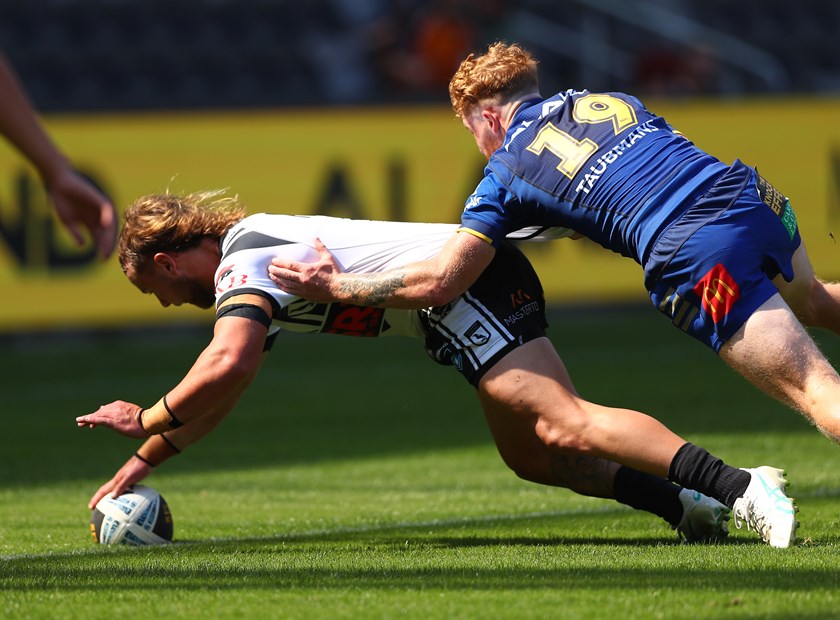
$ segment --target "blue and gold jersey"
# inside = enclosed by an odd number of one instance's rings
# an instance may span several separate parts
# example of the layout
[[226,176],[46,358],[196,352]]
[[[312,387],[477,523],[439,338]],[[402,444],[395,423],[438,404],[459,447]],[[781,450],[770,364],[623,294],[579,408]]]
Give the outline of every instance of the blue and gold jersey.
[[662,118],[651,113],[634,97],[620,93],[597,93],[569,90],[547,99],[525,102],[517,111],[502,147],[492,155],[485,170],[485,176],[467,202],[460,225],[494,243],[513,231],[532,225],[557,226],[571,229],[610,249],[644,265],[660,234],[676,221],[729,167],[693,145]]

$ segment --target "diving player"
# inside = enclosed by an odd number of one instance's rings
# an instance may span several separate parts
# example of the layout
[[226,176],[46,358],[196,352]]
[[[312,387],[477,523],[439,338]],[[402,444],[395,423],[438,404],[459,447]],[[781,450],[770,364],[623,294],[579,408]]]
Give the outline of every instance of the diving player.
[[[581,494],[614,499],[661,516],[689,540],[718,540],[725,535],[729,510],[722,503],[637,469],[664,449],[686,443],[653,418],[636,411],[598,406],[579,397],[561,360],[545,335],[544,300],[540,283],[526,258],[513,246],[503,241],[489,268],[465,294],[443,306],[422,312],[375,309],[342,304],[317,304],[283,292],[268,278],[267,267],[274,255],[285,255],[301,261],[314,258],[313,239],[322,237],[347,269],[365,271],[393,268],[435,255],[455,230],[456,225],[358,221],[317,216],[309,217],[260,214],[247,217],[236,201],[211,192],[181,197],[168,194],[142,198],[127,210],[119,241],[119,259],[126,276],[142,292],[155,295],[163,306],[189,303],[204,308],[216,307],[214,338],[179,384],[148,409],[120,400],[75,419],[80,427],[104,425],[128,436],[147,439],[121,469],[90,498],[91,507],[107,493],[119,494],[148,475],[158,465],[204,436],[229,413],[257,371],[278,330],[363,336],[412,335],[424,338],[427,351],[438,362],[453,365],[476,390],[502,458],[518,475],[533,482],[569,488]],[[625,467],[598,457],[597,451],[581,444],[562,451],[544,444],[534,430],[545,410],[558,409],[605,434],[620,437],[630,455]]]

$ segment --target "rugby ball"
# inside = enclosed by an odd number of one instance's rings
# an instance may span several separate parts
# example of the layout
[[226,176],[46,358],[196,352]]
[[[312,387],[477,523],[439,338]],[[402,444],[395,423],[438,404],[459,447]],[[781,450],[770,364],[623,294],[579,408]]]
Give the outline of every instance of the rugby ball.
[[129,491],[117,497],[104,496],[97,504],[92,513],[90,523],[90,530],[95,543],[113,545],[118,544],[136,546],[166,544],[173,540],[173,520],[168,506],[163,497],[152,488],[142,485],[134,485]]

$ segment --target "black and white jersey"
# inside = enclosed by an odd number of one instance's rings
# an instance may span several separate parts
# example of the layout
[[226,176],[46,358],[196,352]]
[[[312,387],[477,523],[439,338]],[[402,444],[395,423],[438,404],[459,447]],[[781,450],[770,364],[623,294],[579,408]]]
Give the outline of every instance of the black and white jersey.
[[471,384],[476,385],[486,371],[509,352],[527,342],[545,334],[545,302],[539,279],[525,256],[511,244],[499,243],[493,261],[468,291],[445,306],[422,311],[365,307],[338,303],[314,303],[284,292],[269,278],[267,268],[275,256],[298,261],[314,261],[319,257],[313,243],[316,237],[321,239],[344,271],[353,272],[379,272],[435,257],[458,227],[453,224],[404,223],[345,219],[322,216],[298,216],[259,214],[247,218],[232,227],[221,241],[221,261],[215,277],[217,305],[234,295],[257,294],[269,299],[272,305],[271,337],[282,329],[305,333],[328,333],[357,336],[402,335],[425,338],[425,350],[437,362],[455,367]]
[[374,272],[386,270],[434,257],[457,228],[456,224],[436,224],[354,220],[322,216],[296,216],[272,214],[256,214],[244,219],[232,227],[221,240],[221,261],[215,277],[216,306],[231,296],[249,293],[267,297],[272,303],[273,332],[279,329],[307,333],[330,333],[361,336],[402,335],[422,337],[423,331],[416,311],[408,310],[374,308],[335,303],[313,303],[282,291],[269,279],[267,268],[275,256],[304,262],[317,260],[318,255],[313,247],[316,236],[326,245],[344,271],[353,272]]

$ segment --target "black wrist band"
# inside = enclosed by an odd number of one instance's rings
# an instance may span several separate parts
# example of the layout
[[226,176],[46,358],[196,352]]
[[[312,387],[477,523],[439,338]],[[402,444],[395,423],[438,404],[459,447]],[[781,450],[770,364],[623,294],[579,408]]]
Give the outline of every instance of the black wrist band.
[[163,400],[163,404],[168,414],[170,415],[171,419],[168,425],[173,429],[183,426],[183,422],[180,421],[174,414],[167,402],[166,395],[164,395]]
[[165,434],[161,434],[160,436],[169,447],[178,455],[181,451],[178,447],[174,445],[174,444]]
[[152,434],[145,427],[143,423],[142,415],[146,409],[140,408],[137,414],[136,415],[137,421],[140,427],[146,434],[151,436]]
[[146,458],[142,456],[137,452],[135,452],[134,456],[146,464],[151,467],[155,467],[155,464],[150,461]]

